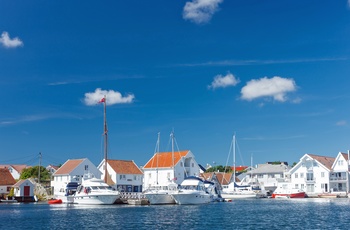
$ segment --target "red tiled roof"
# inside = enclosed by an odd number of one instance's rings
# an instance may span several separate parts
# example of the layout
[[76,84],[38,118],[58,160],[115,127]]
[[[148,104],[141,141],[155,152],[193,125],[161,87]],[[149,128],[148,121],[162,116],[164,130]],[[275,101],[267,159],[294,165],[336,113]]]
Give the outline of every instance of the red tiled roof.
[[0,168],[7,168],[12,167],[14,169],[20,174],[22,173],[23,169],[30,167],[31,166],[23,165],[0,165]]
[[0,168],[0,185],[13,185],[17,182],[16,181],[13,177],[8,169],[9,168]]
[[[172,152],[161,152],[154,154],[154,155],[147,163],[144,167],[145,168],[169,168],[173,166],[172,155],[173,155]],[[186,156],[188,154],[189,150],[185,150],[183,151],[178,151],[174,152],[174,165],[176,165],[182,157]]]
[[228,185],[230,183],[231,179],[232,175],[233,177],[232,173],[225,173],[221,172],[217,172],[215,173],[218,181],[221,185]]
[[73,171],[78,165],[82,163],[84,159],[72,159],[74,160],[69,160],[64,163],[56,172],[55,175],[66,175]]
[[323,165],[330,170],[332,169],[332,166],[335,160],[335,158],[333,157],[320,156],[311,154],[307,154],[311,157],[319,162]]
[[116,173],[121,174],[143,174],[143,173],[132,160],[112,160],[108,159],[107,162],[113,169]]

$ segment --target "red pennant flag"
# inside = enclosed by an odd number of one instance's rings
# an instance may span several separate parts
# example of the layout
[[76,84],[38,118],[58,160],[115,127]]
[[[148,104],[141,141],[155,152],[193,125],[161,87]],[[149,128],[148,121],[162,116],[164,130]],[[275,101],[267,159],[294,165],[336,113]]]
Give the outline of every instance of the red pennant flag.
[[105,102],[105,98],[103,98],[98,102],[100,103],[104,103]]

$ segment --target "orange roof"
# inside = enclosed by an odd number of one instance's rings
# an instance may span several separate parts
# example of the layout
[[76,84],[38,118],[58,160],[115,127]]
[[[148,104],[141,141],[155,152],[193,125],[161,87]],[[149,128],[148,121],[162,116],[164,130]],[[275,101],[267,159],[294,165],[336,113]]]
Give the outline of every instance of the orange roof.
[[0,168],[0,185],[13,185],[17,182],[16,181],[13,177],[10,172],[7,168]]
[[[243,171],[249,167],[247,166],[236,166],[236,172],[240,172]],[[235,167],[234,166],[230,167],[232,168],[233,171]]]
[[320,156],[311,154],[307,154],[311,157],[319,162],[323,165],[330,170],[332,169],[332,166],[335,160],[335,158],[333,157]]
[[180,160],[180,159],[188,154],[189,150],[185,150],[183,151],[178,151],[174,152],[174,154],[171,152],[161,152],[154,154],[154,156],[148,161],[144,167],[145,168],[168,168],[173,167],[172,154],[174,157],[174,165],[176,165]]
[[69,160],[64,163],[56,172],[55,175],[66,175],[73,171],[78,165],[82,163],[84,159],[76,159],[72,160]]
[[108,159],[107,162],[113,169],[116,173],[121,174],[143,174],[143,173],[132,160],[112,160]]

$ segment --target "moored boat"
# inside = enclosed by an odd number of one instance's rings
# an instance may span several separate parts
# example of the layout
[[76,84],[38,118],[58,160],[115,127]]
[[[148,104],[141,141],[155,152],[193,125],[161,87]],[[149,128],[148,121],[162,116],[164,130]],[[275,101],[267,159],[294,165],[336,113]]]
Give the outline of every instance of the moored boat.
[[117,199],[120,198],[120,193],[106,183],[101,179],[96,178],[91,174],[85,174],[81,184],[77,189],[76,193],[72,196],[74,199],[74,203],[79,204],[87,204],[91,205],[100,204],[114,204]]
[[172,193],[172,196],[177,204],[181,205],[188,204],[199,204],[210,203],[211,201],[211,196],[210,194],[206,192],[206,189],[203,180],[197,177],[191,176],[192,177],[188,177],[182,182],[180,187],[176,192]]
[[291,188],[292,184],[287,182],[282,182],[284,183],[279,183],[277,188],[276,189],[273,193],[271,197],[274,198],[304,198],[306,197],[306,193],[304,191],[297,188]]
[[61,199],[50,199],[52,200],[48,200],[48,204],[62,204],[63,203]]

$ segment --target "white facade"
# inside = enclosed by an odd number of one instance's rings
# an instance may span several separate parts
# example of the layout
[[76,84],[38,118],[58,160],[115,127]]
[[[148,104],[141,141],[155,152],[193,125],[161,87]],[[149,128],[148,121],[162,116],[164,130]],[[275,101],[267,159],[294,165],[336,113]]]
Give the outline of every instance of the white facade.
[[14,196],[17,197],[33,197],[34,195],[34,184],[28,179],[24,179],[26,180],[21,180],[17,182],[14,186]]
[[200,168],[198,164],[195,160],[194,156],[191,151],[188,151],[186,155],[182,157],[178,162],[176,162],[174,167],[158,168],[143,168],[144,174],[144,184],[143,182],[144,189],[150,188],[151,186],[158,185],[165,185],[172,181],[180,185],[184,179],[189,176],[200,176]]
[[[107,169],[108,174],[109,178],[113,181],[114,185],[111,186],[122,192],[141,192],[143,183],[143,173],[133,161],[113,160],[108,160]],[[101,176],[102,180],[105,176],[105,164],[103,159],[98,168],[102,174]]]
[[346,154],[339,152],[332,166],[332,171],[329,178],[330,179],[329,184],[331,193],[332,192],[343,192],[347,193],[350,191],[349,176],[349,161],[346,159],[349,159],[349,153]]
[[290,177],[290,181],[293,187],[294,188],[299,189],[305,191],[308,196],[312,196],[323,193],[329,192],[329,176],[331,170],[317,160],[307,154],[305,154],[295,166],[289,171]]
[[75,165],[71,168],[69,166],[69,161],[77,161],[75,160],[69,160],[62,165],[56,172],[53,176],[53,180],[51,182],[51,186],[54,187],[54,193],[58,191],[63,187],[64,187],[70,182],[76,182],[81,183],[83,178],[84,174],[91,173],[97,178],[101,178],[101,173],[97,168],[91,161],[86,158],[83,158],[79,164]]

